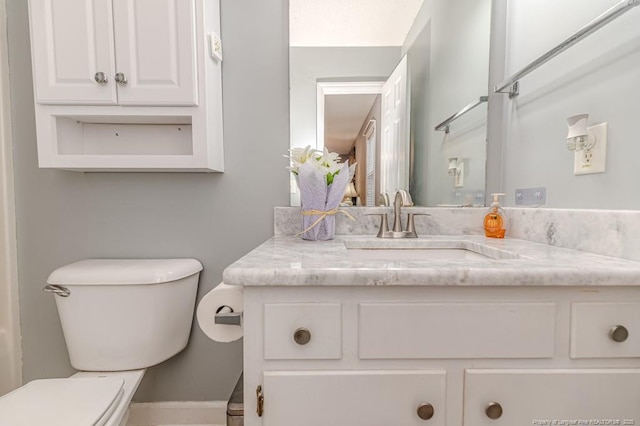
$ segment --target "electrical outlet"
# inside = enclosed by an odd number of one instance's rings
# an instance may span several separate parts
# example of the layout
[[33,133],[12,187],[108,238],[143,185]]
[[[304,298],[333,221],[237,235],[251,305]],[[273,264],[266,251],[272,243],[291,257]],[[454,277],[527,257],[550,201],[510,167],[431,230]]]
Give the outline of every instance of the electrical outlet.
[[589,150],[576,151],[574,155],[574,174],[579,175],[597,173],[602,173],[606,171],[606,158],[607,136],[607,122],[588,127],[589,135],[595,139],[595,145]]
[[464,187],[464,163],[463,161],[459,161],[457,166],[459,171],[455,174],[454,179],[454,187],[456,188],[460,188]]
[[515,199],[516,205],[539,206],[546,204],[546,187],[536,187],[534,188],[530,188],[516,189],[515,194]]

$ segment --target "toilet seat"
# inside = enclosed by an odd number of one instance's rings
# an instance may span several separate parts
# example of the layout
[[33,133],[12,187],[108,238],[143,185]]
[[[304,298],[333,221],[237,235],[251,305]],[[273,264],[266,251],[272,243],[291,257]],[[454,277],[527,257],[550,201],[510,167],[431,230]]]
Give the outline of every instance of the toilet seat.
[[16,426],[31,426],[36,425],[59,426],[81,425],[92,426],[103,426],[108,421],[123,395],[124,379],[110,377],[90,378],[73,378],[35,380],[16,390],[0,398],[0,424]]

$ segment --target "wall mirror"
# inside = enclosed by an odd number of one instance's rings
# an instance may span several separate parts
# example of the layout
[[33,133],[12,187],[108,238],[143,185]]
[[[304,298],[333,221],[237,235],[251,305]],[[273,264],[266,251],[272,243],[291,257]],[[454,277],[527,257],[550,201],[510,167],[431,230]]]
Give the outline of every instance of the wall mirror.
[[[343,159],[359,163],[354,180],[357,205],[382,205],[384,192],[392,194],[399,189],[408,190],[416,206],[464,206],[485,205],[486,125],[487,103],[479,100],[488,94],[488,82],[491,0],[301,0],[290,0],[290,146],[324,148],[340,154]],[[447,126],[435,131],[436,126],[471,104],[478,105]],[[292,178],[291,205],[299,205],[299,194]]]

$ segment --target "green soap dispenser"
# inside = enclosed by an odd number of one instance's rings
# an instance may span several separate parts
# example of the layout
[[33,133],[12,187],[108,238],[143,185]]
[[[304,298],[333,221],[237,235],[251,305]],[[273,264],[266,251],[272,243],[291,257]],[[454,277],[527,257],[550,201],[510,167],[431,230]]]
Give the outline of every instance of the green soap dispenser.
[[484,228],[486,237],[497,238],[504,238],[507,224],[506,214],[499,202],[499,197],[506,195],[503,193],[493,193],[493,201],[488,212],[485,216],[484,221]]

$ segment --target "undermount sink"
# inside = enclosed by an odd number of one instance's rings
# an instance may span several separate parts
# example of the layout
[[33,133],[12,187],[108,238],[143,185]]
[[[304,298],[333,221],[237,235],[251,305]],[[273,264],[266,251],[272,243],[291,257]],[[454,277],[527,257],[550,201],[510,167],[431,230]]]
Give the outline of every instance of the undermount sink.
[[517,259],[518,254],[480,243],[465,240],[407,239],[398,240],[388,239],[348,240],[344,241],[348,257],[355,260],[404,261],[435,261],[458,260],[489,261],[494,260]]

